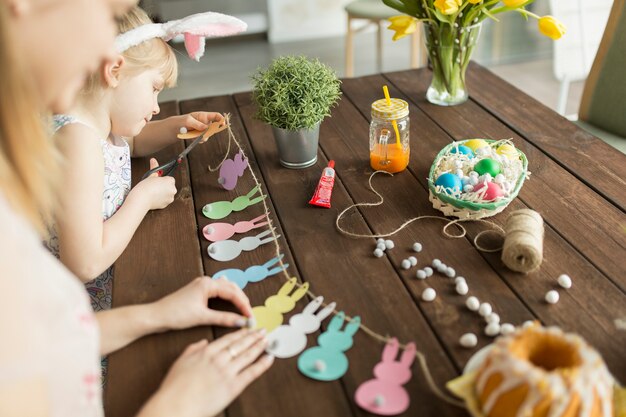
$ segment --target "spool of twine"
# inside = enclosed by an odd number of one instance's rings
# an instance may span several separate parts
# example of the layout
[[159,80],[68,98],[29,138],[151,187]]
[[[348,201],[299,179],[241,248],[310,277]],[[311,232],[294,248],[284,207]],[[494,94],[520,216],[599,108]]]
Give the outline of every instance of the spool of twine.
[[537,270],[543,261],[543,247],[544,229],[543,220],[540,214],[533,210],[527,209],[522,209],[512,213],[507,220],[505,227],[505,238],[501,258],[503,262],[509,269],[519,272],[528,273]]

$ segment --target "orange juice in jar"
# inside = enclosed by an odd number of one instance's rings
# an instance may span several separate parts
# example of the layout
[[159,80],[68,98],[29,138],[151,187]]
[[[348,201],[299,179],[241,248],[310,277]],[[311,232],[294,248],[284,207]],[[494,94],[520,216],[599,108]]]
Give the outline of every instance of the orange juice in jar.
[[407,102],[400,99],[392,98],[389,105],[386,99],[377,100],[372,104],[371,113],[372,117],[370,125],[370,164],[373,170],[383,170],[392,173],[402,172],[408,165],[410,153],[409,138],[409,110]]

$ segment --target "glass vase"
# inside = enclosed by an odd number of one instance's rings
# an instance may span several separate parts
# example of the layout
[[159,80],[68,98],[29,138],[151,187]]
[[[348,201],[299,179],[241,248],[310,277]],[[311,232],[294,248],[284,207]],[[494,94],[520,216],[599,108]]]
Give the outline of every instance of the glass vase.
[[433,72],[433,77],[426,96],[429,102],[443,106],[451,106],[460,104],[468,100],[468,92],[466,86],[465,73],[480,33],[481,23],[463,27],[441,23],[434,25],[424,22],[423,27],[425,44],[427,49]]

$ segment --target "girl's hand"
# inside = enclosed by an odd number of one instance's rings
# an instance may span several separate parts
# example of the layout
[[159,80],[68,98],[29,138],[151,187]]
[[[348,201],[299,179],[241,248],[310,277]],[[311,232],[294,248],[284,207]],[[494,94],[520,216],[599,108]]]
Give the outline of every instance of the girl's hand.
[[[148,210],[161,209],[166,207],[174,201],[174,198],[177,191],[174,178],[169,176],[159,177],[157,173],[155,173],[138,183],[132,191],[135,195],[139,193],[141,197],[147,204]],[[153,169],[159,166],[158,161],[154,158],[150,158],[150,169]]]
[[[182,329],[200,325],[218,325],[228,327],[243,327],[247,321],[246,317],[252,317],[252,309],[248,298],[237,285],[225,279],[214,280],[207,277],[200,277],[173,293],[153,303],[154,316],[158,321],[158,328],[163,331],[173,329]],[[234,304],[243,315],[224,311],[213,310],[208,307],[208,300],[212,298],[221,298]]]
[[182,417],[202,417],[215,416],[223,410],[252,382],[265,372],[273,362],[273,357],[266,355],[256,361],[265,349],[267,342],[262,332],[243,329],[222,337],[211,343],[205,340],[189,345],[172,366],[159,389],[142,410],[140,416],[174,415]]
[[[220,113],[212,112],[193,112],[186,115],[170,117],[177,126],[177,134],[181,127],[185,127],[189,131],[194,130],[203,131],[207,129],[210,123],[216,122],[221,123],[225,123],[225,119]],[[203,141],[204,143],[208,138]]]

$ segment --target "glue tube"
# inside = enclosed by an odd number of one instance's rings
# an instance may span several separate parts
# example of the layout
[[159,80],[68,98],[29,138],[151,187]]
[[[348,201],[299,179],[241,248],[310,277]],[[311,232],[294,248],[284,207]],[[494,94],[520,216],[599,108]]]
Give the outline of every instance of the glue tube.
[[334,185],[335,177],[335,172],[334,168],[335,162],[334,160],[330,160],[327,167],[323,169],[322,175],[318,183],[317,187],[313,196],[309,202],[309,204],[326,208],[330,208],[330,203],[332,191]]

